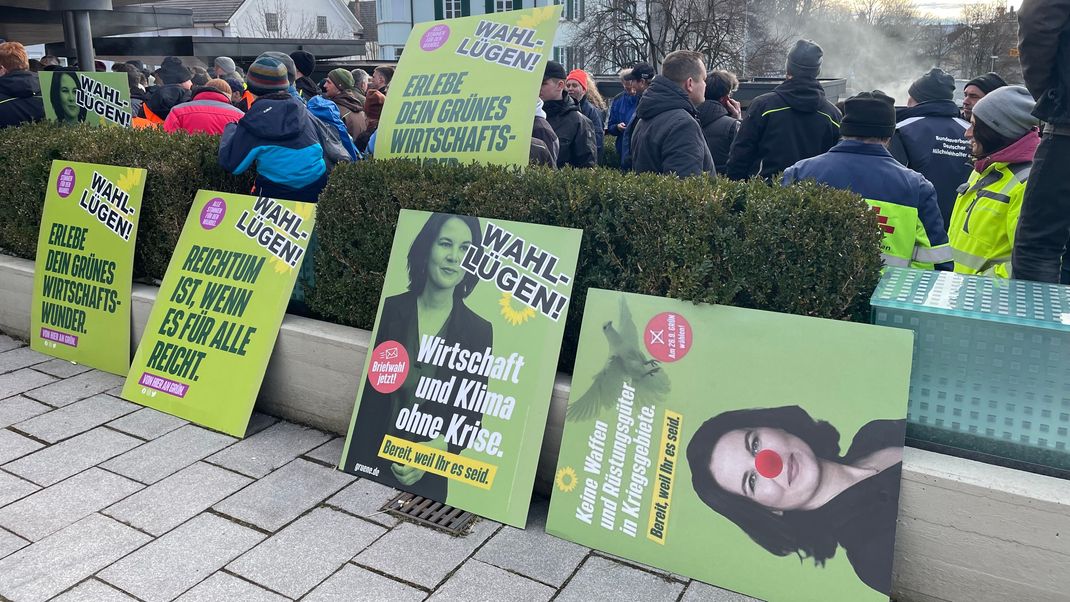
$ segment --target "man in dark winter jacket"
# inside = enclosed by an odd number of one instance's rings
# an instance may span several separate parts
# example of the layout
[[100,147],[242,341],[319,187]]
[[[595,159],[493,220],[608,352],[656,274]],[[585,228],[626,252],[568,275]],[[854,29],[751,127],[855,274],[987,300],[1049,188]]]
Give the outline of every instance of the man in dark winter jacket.
[[265,53],[250,67],[247,76],[248,89],[257,99],[240,121],[226,125],[219,149],[219,164],[230,173],[241,174],[254,165],[257,173],[254,194],[290,200],[315,202],[327,181],[327,169],[313,117],[301,101],[290,94],[286,66],[281,60]]
[[28,122],[44,120],[44,109],[38,76],[29,70],[29,63],[26,51],[23,45],[17,42],[0,42],[0,128],[17,125]]
[[611,100],[607,121],[606,134],[616,137],[615,147],[618,155],[622,160],[624,156],[623,147],[626,140],[625,134],[627,126],[632,120],[638,104],[639,96],[636,91],[631,76],[632,68],[620,70],[620,81],[625,89]]
[[191,99],[192,75],[190,69],[183,65],[181,59],[172,56],[165,58],[158,73],[163,82],[151,91],[148,99],[142,104],[141,111],[137,116],[144,118],[153,124],[162,126],[172,108]]
[[1012,264],[1014,278],[1059,283],[1061,255],[1063,283],[1070,283],[1070,253],[1064,254],[1070,234],[1070,140],[1070,0],[1024,0],[1018,13],[1020,58],[1026,87],[1037,101],[1033,115],[1044,122],[1043,139],[1036,153],[1024,198],[1014,245]]
[[546,148],[551,161],[548,162],[554,167],[557,168],[557,159],[560,153],[560,142],[552,127],[546,119],[547,115],[543,107],[544,104],[541,98],[536,100],[535,116],[533,125],[532,136],[533,140],[539,140]]
[[640,101],[636,113],[637,121],[630,135],[631,162],[634,172],[652,172],[683,177],[715,172],[715,166],[697,119],[696,107],[703,102],[706,82],[706,71],[701,54],[695,51],[677,50],[667,55],[662,64],[662,74],[654,79],[649,89]]
[[698,108],[698,118],[707,144],[719,174],[724,175],[729,157],[731,148],[740,126],[740,104],[730,96],[738,87],[738,77],[727,71],[714,71],[707,76],[704,102]]
[[566,93],[564,84],[567,74],[563,66],[555,61],[547,61],[543,82],[538,96],[543,102],[548,121],[558,138],[560,148],[556,166],[593,167],[597,166],[597,155],[592,122],[580,112],[579,107]]
[[936,67],[909,86],[908,108],[897,110],[897,130],[890,147],[892,154],[899,162],[925,176],[935,187],[944,225],[949,223],[959,186],[967,181],[972,166],[969,160],[969,142],[964,136],[969,124],[959,117],[959,110],[953,100],[955,82],[953,77]]
[[297,77],[294,83],[300,98],[306,103],[311,98],[319,95],[320,91],[317,85],[310,77],[314,73],[316,62],[316,58],[312,53],[302,50],[293,52],[289,55],[294,63]]
[[[646,63],[637,63],[631,70],[627,76],[630,82],[635,95],[635,105],[637,110],[639,101],[649,88],[656,74],[654,68]],[[630,132],[636,122],[637,118],[634,111],[632,111],[631,119],[627,122],[625,127],[620,129],[625,133],[622,137],[623,143],[620,149],[621,169],[625,171],[631,170],[631,149],[629,145],[631,137]]]
[[809,179],[837,188],[850,190],[861,195],[879,217],[880,228],[883,232],[882,258],[886,266],[949,270],[953,268],[952,253],[938,207],[934,186],[918,173],[903,167],[891,155],[886,148],[895,130],[894,100],[877,90],[847,99],[841,130],[844,139],[825,154],[801,161],[785,171],[782,183],[786,185]]
[[787,79],[770,93],[758,96],[749,106],[733,145],[725,174],[736,180],[745,179],[757,174],[768,180],[775,174],[803,159],[819,155],[830,149],[839,139],[840,112],[826,99],[824,89],[818,80],[823,54],[822,48],[812,41],[799,40],[788,55],[786,67]]
[[998,74],[994,72],[990,72],[984,75],[979,76],[969,81],[963,88],[964,98],[962,105],[962,117],[965,121],[969,122],[971,118],[973,106],[986,95],[1001,87],[1007,86],[1006,81]]

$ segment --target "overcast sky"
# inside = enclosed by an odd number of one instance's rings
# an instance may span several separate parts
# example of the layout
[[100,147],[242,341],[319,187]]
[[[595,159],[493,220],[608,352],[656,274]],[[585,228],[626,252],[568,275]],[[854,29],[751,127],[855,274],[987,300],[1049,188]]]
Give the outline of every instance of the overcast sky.
[[[976,0],[914,0],[915,4],[924,12],[930,13],[938,17],[945,18],[954,18],[960,15],[961,6]],[[1021,0],[1009,0],[1008,4],[1016,9],[1021,5]]]

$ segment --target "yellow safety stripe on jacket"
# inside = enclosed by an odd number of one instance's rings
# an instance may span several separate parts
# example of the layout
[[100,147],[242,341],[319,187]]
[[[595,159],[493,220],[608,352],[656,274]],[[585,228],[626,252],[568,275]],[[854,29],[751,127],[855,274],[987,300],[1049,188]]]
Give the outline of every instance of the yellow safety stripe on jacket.
[[[761,114],[761,117],[765,117],[773,113],[791,109],[789,105],[788,107],[783,107],[766,111]],[[830,115],[821,111],[816,112],[823,115],[827,118],[838,128],[840,127],[840,123],[839,123]]]
[[935,264],[952,261],[952,254],[949,245],[932,245],[916,208],[885,201],[864,199],[877,214],[883,234],[882,245],[882,258],[886,266],[907,267],[922,269],[934,269]]
[[1007,278],[1012,277],[1011,256],[1016,228],[1027,181],[1031,168],[1031,162],[1010,165],[999,162],[988,166],[983,173],[972,172],[969,181],[961,187],[951,217],[949,235],[955,262],[955,271],[967,274],[979,274]]

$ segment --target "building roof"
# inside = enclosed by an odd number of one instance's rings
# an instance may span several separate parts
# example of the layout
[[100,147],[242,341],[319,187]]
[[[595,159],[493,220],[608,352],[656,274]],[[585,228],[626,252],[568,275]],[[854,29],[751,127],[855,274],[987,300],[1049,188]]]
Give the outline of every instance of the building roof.
[[158,7],[191,9],[193,13],[193,23],[223,23],[228,21],[247,0],[160,0],[155,2],[145,3]]
[[373,42],[377,42],[378,38],[376,4],[375,0],[361,0],[356,3],[356,15],[363,28],[363,37],[366,41]]

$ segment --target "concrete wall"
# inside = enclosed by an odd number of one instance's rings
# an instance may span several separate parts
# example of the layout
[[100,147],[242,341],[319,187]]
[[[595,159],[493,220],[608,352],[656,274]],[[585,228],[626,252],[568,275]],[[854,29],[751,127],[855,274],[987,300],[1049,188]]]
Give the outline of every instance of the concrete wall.
[[[969,601],[1034,602],[1070,600],[1070,482],[908,448],[905,453],[896,553],[895,596],[901,602]],[[371,335],[367,331],[286,315],[257,404],[260,411],[336,433],[347,432],[359,374],[367,353]],[[0,331],[22,337],[28,337],[33,262],[0,255]],[[570,383],[567,375],[557,375],[535,488],[542,493],[548,493],[555,466]],[[133,291],[134,337],[140,338],[157,289],[136,284]]]

